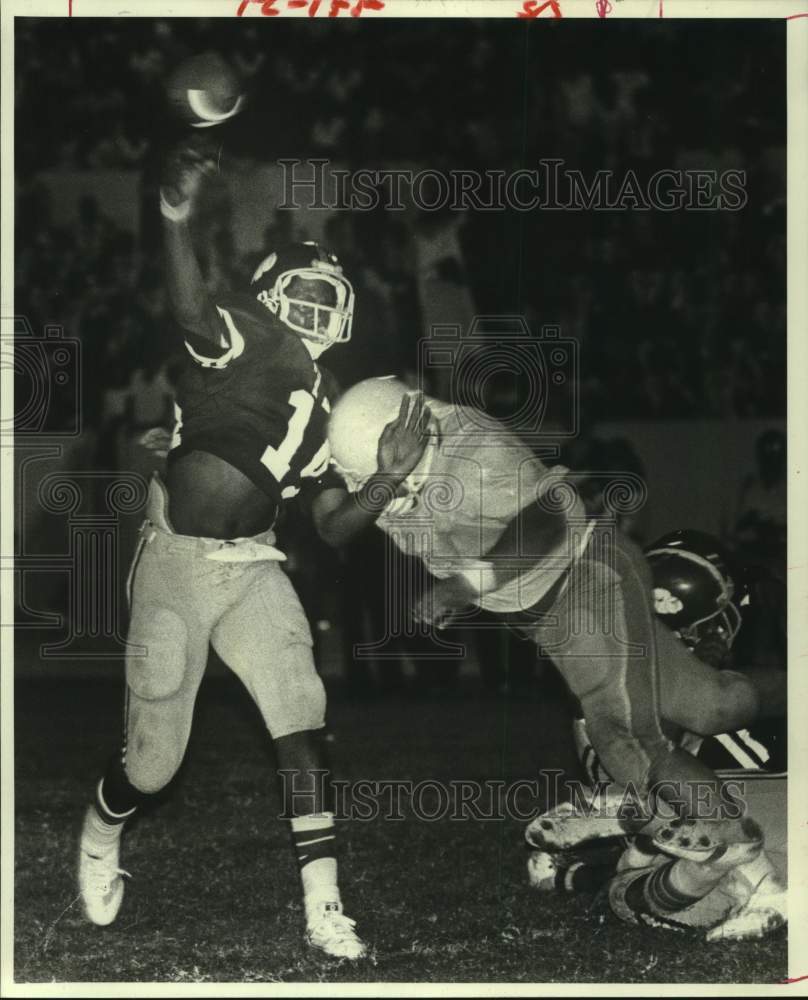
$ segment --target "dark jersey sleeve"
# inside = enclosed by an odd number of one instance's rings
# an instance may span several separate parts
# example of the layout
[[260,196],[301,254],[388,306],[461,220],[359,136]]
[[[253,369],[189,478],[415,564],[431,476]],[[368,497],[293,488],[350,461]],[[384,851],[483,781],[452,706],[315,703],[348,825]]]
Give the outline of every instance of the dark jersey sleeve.
[[229,298],[215,306],[223,326],[223,351],[216,356],[200,352],[195,344],[186,339],[187,354],[177,386],[177,419],[169,461],[175,461],[195,449],[214,454],[240,470],[267,494],[280,501],[296,496],[307,480],[316,481],[326,470],[329,458],[326,437],[330,400],[325,392],[326,373],[317,366],[298,335],[287,329],[261,304],[248,296]]
[[223,369],[246,352],[250,353],[258,345],[264,355],[274,348],[280,349],[283,339],[279,334],[279,324],[268,310],[251,296],[232,294],[220,297],[212,306],[219,337],[218,343],[183,329],[184,342],[187,352],[198,365],[205,368]]
[[[301,491],[298,498],[300,507],[305,516],[310,518],[314,501],[321,492],[331,489],[345,489],[345,482],[330,463],[318,475],[301,480]],[[328,410],[331,410],[341,394],[339,384],[332,372],[323,366],[319,366],[322,377],[323,394],[328,399]]]
[[323,384],[323,392],[328,399],[331,407],[333,407],[339,399],[342,394],[342,390],[339,382],[332,372],[326,367],[320,365],[319,367],[322,374]]

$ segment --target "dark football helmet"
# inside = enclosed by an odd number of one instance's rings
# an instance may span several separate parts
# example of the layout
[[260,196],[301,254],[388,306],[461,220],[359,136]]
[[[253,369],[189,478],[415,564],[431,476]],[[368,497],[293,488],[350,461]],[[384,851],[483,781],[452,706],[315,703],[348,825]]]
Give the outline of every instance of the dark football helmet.
[[350,339],[354,304],[354,292],[351,284],[343,274],[336,256],[326,251],[313,241],[287,245],[268,255],[258,266],[251,280],[250,290],[281,322],[304,338],[329,346],[335,343],[346,342]]
[[743,601],[737,573],[732,566],[731,557],[715,537],[699,531],[679,530],[663,536],[646,549],[645,553],[652,572],[654,604],[657,615],[692,648],[709,639],[721,642],[728,652],[742,623],[739,607]]

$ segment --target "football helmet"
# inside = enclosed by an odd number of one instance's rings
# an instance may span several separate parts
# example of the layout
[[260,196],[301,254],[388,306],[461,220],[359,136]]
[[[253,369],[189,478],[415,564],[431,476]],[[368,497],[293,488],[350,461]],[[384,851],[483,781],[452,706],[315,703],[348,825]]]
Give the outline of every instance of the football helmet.
[[657,615],[692,648],[707,638],[720,638],[729,650],[741,625],[741,614],[738,607],[743,601],[729,555],[716,538],[706,533],[689,530],[677,530],[660,538],[644,551],[652,572],[654,605]]
[[343,273],[336,256],[326,251],[313,241],[288,245],[268,255],[258,266],[252,276],[250,290],[279,320],[302,337],[327,346],[350,340],[354,305],[354,292],[351,284]]
[[[379,439],[385,427],[398,416],[403,397],[411,392],[403,382],[392,376],[369,378],[351,387],[336,403],[329,418],[328,436],[332,464],[345,481],[349,491],[356,492],[378,468],[378,449]],[[419,478],[415,469],[405,481],[408,491],[416,491]],[[417,470],[423,472],[433,453],[429,446]]]

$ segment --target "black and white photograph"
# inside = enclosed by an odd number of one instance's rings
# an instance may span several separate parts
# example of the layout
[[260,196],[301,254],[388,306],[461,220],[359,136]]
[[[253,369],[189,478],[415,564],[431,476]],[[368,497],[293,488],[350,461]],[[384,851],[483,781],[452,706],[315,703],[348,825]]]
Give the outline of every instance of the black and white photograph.
[[594,996],[622,984],[626,995],[805,988],[808,906],[803,663],[808,588],[804,503],[807,242],[808,12],[795,3],[690,5],[684,0],[506,0],[434,4],[392,0],[226,0],[109,6],[90,0],[3,6],[2,510],[3,996],[271,995],[298,985],[312,995],[547,994],[563,986]]

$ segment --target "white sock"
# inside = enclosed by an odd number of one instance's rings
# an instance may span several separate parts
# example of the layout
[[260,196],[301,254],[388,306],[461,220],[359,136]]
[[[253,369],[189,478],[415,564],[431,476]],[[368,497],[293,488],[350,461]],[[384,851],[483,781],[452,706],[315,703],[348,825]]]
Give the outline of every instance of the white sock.
[[774,865],[764,849],[756,858],[738,866],[737,872],[743,874],[753,887],[761,889],[764,893],[773,892],[780,892],[785,890],[785,884],[778,874]]
[[323,813],[291,818],[291,823],[298,859],[301,865],[300,870],[307,920],[311,920],[320,914],[324,905],[331,903],[341,906],[341,898],[337,882],[337,859],[333,856],[318,857],[310,861],[305,860],[306,848],[310,842],[322,844],[324,840],[334,839],[334,820],[333,813]]
[[304,902],[307,918],[312,918],[320,914],[324,905],[331,903],[341,906],[341,897],[337,882],[337,862],[335,858],[329,857],[315,860],[306,865],[301,871],[301,878],[303,886]]

